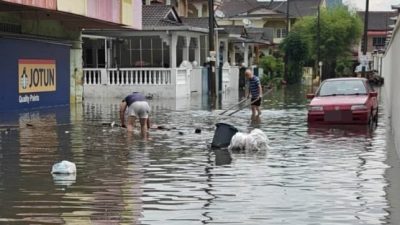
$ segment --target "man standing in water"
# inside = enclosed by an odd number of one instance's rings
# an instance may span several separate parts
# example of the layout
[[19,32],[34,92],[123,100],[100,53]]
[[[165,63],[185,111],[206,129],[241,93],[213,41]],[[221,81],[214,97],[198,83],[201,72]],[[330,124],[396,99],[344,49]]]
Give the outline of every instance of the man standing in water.
[[[261,114],[260,106],[261,104],[262,90],[260,81],[258,77],[253,75],[252,71],[249,69],[248,68],[245,72],[245,75],[246,77],[249,82],[249,89],[247,97],[248,99],[251,95],[251,102],[252,118],[256,117],[255,116],[260,116]],[[256,115],[256,111],[257,111],[257,115]]]
[[[150,126],[150,122],[149,115],[150,109],[149,105],[146,100],[145,96],[141,93],[137,92],[134,92],[129,95],[125,97],[120,105],[120,118],[122,127],[127,127],[128,131],[133,131],[134,125],[135,127],[136,118],[138,118],[140,122],[141,130],[141,134],[144,135],[146,134]],[[125,112],[128,116],[127,121],[127,126],[125,124]]]

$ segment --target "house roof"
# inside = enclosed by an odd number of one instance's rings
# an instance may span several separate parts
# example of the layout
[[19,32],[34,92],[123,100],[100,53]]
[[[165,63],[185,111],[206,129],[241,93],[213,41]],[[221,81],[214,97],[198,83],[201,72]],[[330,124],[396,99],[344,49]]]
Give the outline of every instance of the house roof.
[[190,26],[204,28],[209,28],[209,18],[207,17],[181,17],[183,24]]
[[[173,30],[190,31],[201,32],[205,33],[209,31],[202,26],[204,26],[203,21],[201,24],[193,22],[193,23],[188,20],[184,23],[181,18],[178,14],[173,6],[160,4],[156,4],[152,5],[142,5],[142,20],[143,26],[142,30],[147,31],[151,30],[152,31]],[[197,22],[201,21],[199,19]]]
[[248,34],[247,33],[244,27],[245,26],[235,25],[224,25],[219,27],[223,28],[225,33],[229,34],[243,37],[247,37]]
[[[218,9],[222,11],[227,17],[243,17],[266,16],[281,17],[286,15],[287,1],[267,1],[259,2],[256,0],[223,0],[221,5]],[[317,12],[317,7],[320,1],[321,0],[291,0],[289,6],[289,11],[290,17],[295,18],[306,16],[315,15]]]
[[[187,31],[194,32],[207,33],[209,29],[205,29],[195,23],[191,24],[187,23],[183,23],[173,6],[171,6],[160,4],[156,4],[152,5],[142,5],[142,31],[148,31],[154,32],[163,31]],[[108,36],[111,37],[134,36],[140,33],[141,31],[136,31],[117,29],[101,29],[99,30],[87,30],[83,32],[86,35]]]
[[183,25],[181,20],[174,8],[172,6],[157,4],[153,5],[143,5],[142,8],[142,21],[143,29],[145,30],[146,28],[155,27],[176,26],[181,26]]
[[[233,25],[224,25],[218,27],[223,28],[223,31],[220,31],[221,34],[228,34],[232,41],[234,42],[247,43],[251,43],[268,44],[272,43],[273,38],[273,30],[272,28],[251,28],[250,32],[249,29],[244,27],[245,26]],[[272,32],[271,34],[266,34],[270,31]]]
[[[398,15],[398,13],[393,11],[369,11],[368,16],[368,30],[388,30],[388,29],[390,25],[394,25],[396,23],[391,18]],[[365,11],[362,11],[357,12],[357,13],[364,22]]]
[[273,42],[274,34],[274,30],[273,28],[269,28],[265,27],[266,28],[246,28],[247,32],[248,33],[250,38],[260,40],[266,40],[271,42],[271,43]]

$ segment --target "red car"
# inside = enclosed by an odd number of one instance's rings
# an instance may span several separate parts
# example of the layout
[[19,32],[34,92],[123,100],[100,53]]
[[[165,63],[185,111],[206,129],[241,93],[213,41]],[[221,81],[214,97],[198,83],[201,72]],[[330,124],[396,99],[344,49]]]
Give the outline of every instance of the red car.
[[378,114],[378,107],[377,94],[368,83],[367,79],[361,78],[337,78],[333,79],[328,79],[322,82],[315,94],[308,94],[307,98],[312,100],[308,106],[308,120],[309,124],[366,124],[378,121],[377,120]]

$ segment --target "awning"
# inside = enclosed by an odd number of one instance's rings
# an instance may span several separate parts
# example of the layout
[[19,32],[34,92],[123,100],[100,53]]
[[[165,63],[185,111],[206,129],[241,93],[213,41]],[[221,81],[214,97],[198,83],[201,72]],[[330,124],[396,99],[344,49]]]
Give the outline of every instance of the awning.
[[387,31],[368,31],[368,36],[385,36],[389,33]]

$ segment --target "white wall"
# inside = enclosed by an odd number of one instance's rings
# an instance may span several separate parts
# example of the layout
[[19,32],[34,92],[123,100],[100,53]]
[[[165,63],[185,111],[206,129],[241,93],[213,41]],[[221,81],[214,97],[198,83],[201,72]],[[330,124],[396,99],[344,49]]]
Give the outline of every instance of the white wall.
[[[104,98],[108,97],[117,98],[122,98],[134,91],[141,92],[146,95],[153,95],[154,98],[176,98],[176,89],[173,84],[168,86],[150,85],[145,85],[147,86],[141,85],[84,85],[84,98]],[[178,97],[183,97],[182,95]]]
[[193,68],[191,72],[191,92],[196,93],[194,94],[202,95],[202,67],[196,67],[198,68]]
[[229,71],[230,76],[230,80],[229,85],[230,90],[234,91],[238,91],[239,89],[239,67],[237,66],[231,66],[230,69],[230,73]]
[[400,57],[400,44],[399,21],[398,21],[394,30],[392,39],[386,51],[382,64],[382,75],[384,78],[384,89],[382,93],[385,101],[385,106],[389,117],[397,151],[400,153],[400,100],[398,99],[400,95],[400,78],[399,74],[400,68],[400,63],[397,61]]

